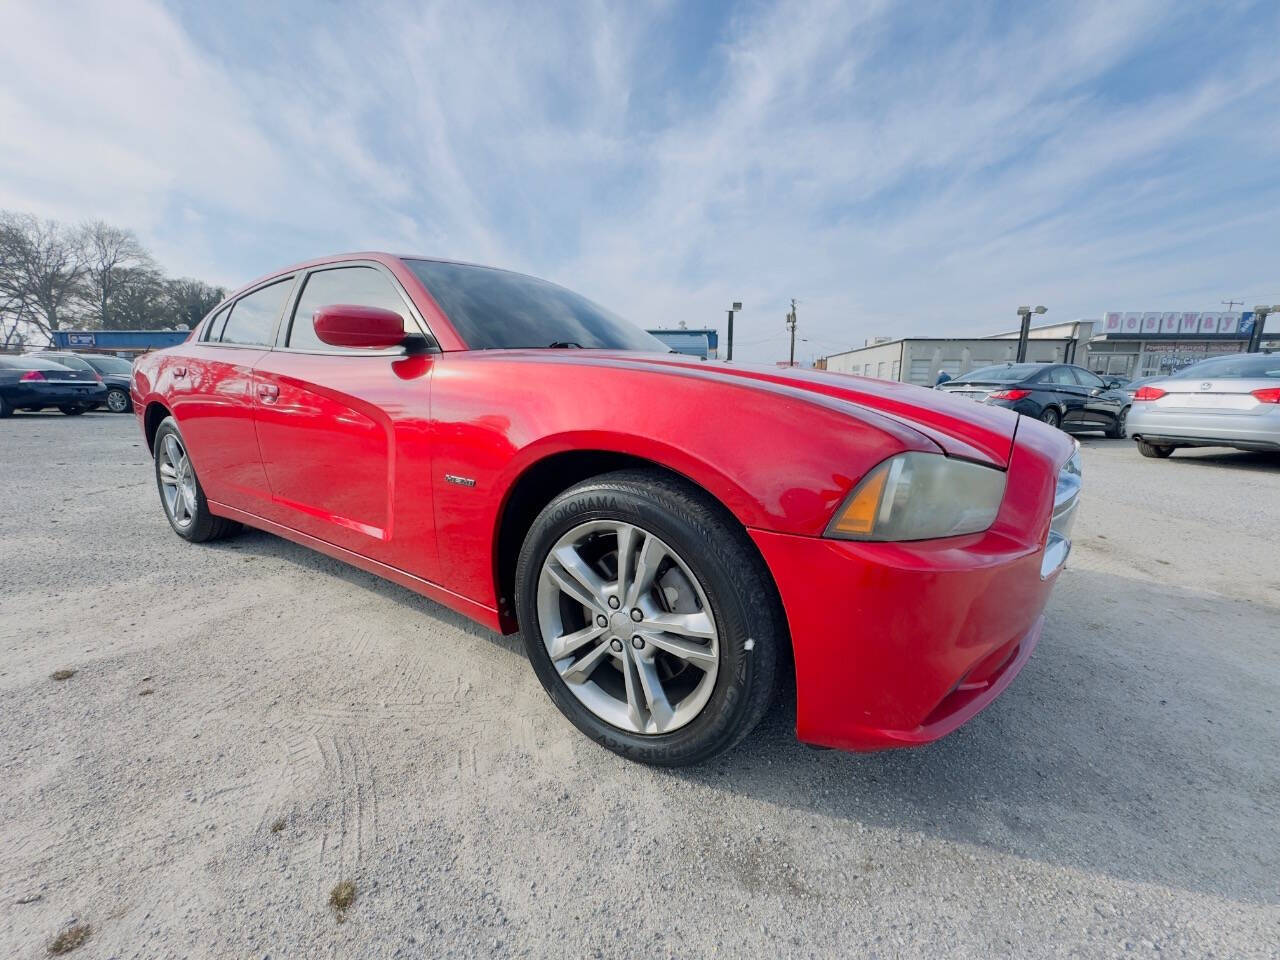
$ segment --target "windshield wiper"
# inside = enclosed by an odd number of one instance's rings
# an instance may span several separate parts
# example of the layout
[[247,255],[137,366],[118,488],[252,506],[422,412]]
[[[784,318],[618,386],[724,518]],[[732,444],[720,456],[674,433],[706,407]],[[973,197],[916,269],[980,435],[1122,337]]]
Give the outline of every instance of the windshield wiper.
[[573,341],[554,341],[547,346],[550,348],[572,348],[583,349],[581,344]]

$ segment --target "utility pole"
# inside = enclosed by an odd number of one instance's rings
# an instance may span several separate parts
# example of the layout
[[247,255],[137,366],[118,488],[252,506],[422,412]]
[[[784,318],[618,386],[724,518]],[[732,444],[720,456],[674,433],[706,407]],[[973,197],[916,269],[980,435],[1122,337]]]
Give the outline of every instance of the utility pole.
[[1020,306],[1017,310],[1020,320],[1020,329],[1016,357],[1018,363],[1025,363],[1028,345],[1031,314],[1042,315],[1047,312],[1047,308],[1041,305],[1034,308],[1027,306]]
[[1261,349],[1261,343],[1267,316],[1273,313],[1280,314],[1280,304],[1270,305],[1262,304],[1254,307],[1254,324],[1248,346],[1248,352],[1255,353]]
[[1228,311],[1233,311],[1235,306],[1239,305],[1243,306],[1244,301],[1236,301],[1232,298],[1227,301],[1220,301],[1220,304],[1228,306]]
[[794,367],[795,343],[796,336],[795,334],[797,322],[796,309],[796,302],[795,298],[791,298],[791,308],[789,312],[786,316],[786,325],[790,333],[790,351],[789,366]]
[[735,312],[742,309],[742,302],[733,302],[731,306],[728,310],[727,351],[727,355],[726,360],[731,361],[733,358],[733,329]]

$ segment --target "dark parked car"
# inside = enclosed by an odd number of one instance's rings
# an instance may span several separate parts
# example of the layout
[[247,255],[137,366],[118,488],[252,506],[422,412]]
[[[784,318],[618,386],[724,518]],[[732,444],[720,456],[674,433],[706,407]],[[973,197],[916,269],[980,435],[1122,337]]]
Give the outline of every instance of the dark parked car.
[[78,415],[105,400],[107,389],[96,372],[73,369],[49,359],[30,356],[0,356],[0,417],[7,417],[16,409],[37,411],[49,407],[55,407],[68,415]]
[[1004,407],[1070,432],[1100,431],[1113,438],[1123,438],[1130,400],[1119,379],[1107,381],[1083,368],[1071,364],[1009,363],[976,369],[937,387],[941,391],[959,395],[991,405]]
[[129,392],[130,377],[132,366],[130,362],[116,357],[58,351],[42,351],[33,355],[57,362],[71,369],[97,374],[107,388],[104,403],[111,412],[129,412],[132,408]]

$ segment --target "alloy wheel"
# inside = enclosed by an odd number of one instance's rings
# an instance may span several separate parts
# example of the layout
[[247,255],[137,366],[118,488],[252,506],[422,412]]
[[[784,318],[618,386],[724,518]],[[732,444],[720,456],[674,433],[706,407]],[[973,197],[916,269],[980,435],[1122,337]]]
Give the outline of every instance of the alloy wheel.
[[108,408],[113,412],[120,413],[125,412],[128,406],[128,397],[123,391],[117,390],[113,390],[108,393],[106,400]]
[[720,661],[719,637],[713,611],[695,574],[674,549],[651,532],[631,523],[595,519],[578,525],[559,538],[544,560],[539,575],[537,601],[540,634],[552,663],[569,691],[601,720],[625,731],[642,734],[668,734],[692,722],[706,705],[714,689]]
[[195,476],[188,457],[178,437],[173,433],[166,433],[163,438],[158,455],[162,497],[166,511],[176,527],[186,529],[194,520],[197,506]]

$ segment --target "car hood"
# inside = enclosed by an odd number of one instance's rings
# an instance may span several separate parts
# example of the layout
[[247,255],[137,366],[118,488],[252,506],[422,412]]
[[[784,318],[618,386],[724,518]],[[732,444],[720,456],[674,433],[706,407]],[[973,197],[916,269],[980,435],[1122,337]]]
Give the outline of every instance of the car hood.
[[762,364],[701,360],[673,355],[591,350],[540,350],[536,351],[501,351],[507,354],[571,364],[605,364],[676,375],[694,376],[796,396],[826,397],[849,404],[851,416],[863,409],[911,428],[931,440],[944,454],[1006,468],[1009,460],[1019,415],[1003,408],[986,406],[967,399],[911,384],[797,368],[780,368]]

